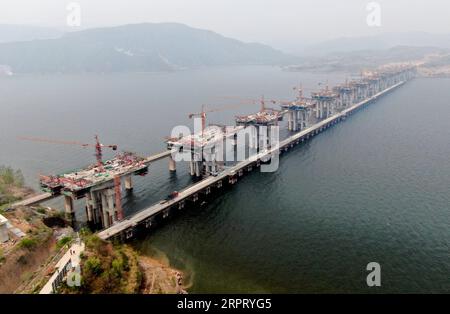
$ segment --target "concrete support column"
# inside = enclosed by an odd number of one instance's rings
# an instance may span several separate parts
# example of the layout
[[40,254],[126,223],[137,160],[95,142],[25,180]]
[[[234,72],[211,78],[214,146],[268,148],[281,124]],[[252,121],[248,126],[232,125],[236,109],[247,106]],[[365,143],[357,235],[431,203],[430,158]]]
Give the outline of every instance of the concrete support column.
[[294,111],[292,115],[292,129],[294,132],[297,131],[298,117],[298,111]]
[[102,219],[101,204],[101,195],[97,192],[96,192],[92,194],[94,203],[94,215],[95,223],[100,224],[102,223]]
[[293,119],[294,121],[293,116],[294,115],[293,111],[289,111],[288,116],[288,130],[291,131],[293,130]]
[[297,111],[297,122],[296,127],[297,131],[300,131],[302,129],[303,113],[305,112],[301,111]]
[[107,193],[108,211],[110,219],[110,221],[114,222],[117,220],[117,216],[115,208],[114,198],[115,192],[114,194],[114,189],[109,189],[108,188]]
[[251,135],[252,139],[250,139],[250,143],[249,147],[253,149],[258,150],[259,142],[259,134],[260,130],[258,126],[256,126],[250,128],[251,132],[250,137]]
[[288,129],[289,131],[293,131],[294,127],[294,121],[293,123],[294,119],[294,113],[293,111],[289,111],[288,118]]
[[172,156],[170,154],[169,159],[169,171],[171,172],[175,172],[176,170],[176,163]]
[[202,165],[202,161],[199,161],[195,162],[195,173],[197,177],[200,177],[201,175]]
[[106,191],[102,191],[100,192],[102,207],[103,226],[104,228],[108,228],[110,226],[109,222],[108,203],[107,198]]
[[93,220],[93,210],[92,197],[90,192],[86,194],[86,208],[87,220],[88,222],[92,222]]
[[97,200],[96,193],[91,191],[92,192],[89,192],[92,211],[92,219],[93,223],[97,223],[100,221],[99,217]]
[[[227,151],[229,148],[229,146],[227,144],[228,141],[224,138],[223,143],[222,141],[223,148],[221,152],[221,156],[218,157],[222,158],[220,160],[220,164],[223,168],[225,165],[226,160],[227,162],[226,156],[227,158]],[[231,140],[233,140],[232,138]]]
[[132,177],[131,175],[125,177],[125,188],[128,192],[129,191],[133,190],[133,186]]
[[66,214],[73,214],[74,211],[73,206],[73,199],[69,196],[65,195],[64,198],[64,202],[65,210]]
[[195,174],[195,163],[192,159],[189,163],[190,173],[191,176],[194,176]]

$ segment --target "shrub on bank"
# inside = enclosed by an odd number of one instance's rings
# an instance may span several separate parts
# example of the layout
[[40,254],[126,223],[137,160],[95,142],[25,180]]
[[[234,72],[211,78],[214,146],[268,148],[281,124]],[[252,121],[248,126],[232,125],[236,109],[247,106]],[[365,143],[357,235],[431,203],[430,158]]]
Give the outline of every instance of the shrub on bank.
[[57,248],[59,249],[63,247],[67,244],[71,242],[72,241],[72,237],[68,236],[66,236],[62,238],[57,242]]

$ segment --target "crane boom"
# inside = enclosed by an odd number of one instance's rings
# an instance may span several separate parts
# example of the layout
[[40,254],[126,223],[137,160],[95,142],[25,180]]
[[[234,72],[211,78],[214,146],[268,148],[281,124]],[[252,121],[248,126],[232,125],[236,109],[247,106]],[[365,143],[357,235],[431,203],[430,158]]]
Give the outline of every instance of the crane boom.
[[103,153],[102,149],[106,147],[106,148],[110,148],[115,151],[119,147],[115,144],[109,145],[101,144],[97,135],[95,135],[95,142],[94,144],[90,143],[84,143],[76,141],[53,140],[49,139],[33,137],[19,137],[19,139],[24,140],[37,142],[41,142],[57,144],[76,145],[84,147],[95,147],[95,154],[98,166],[101,169],[103,169],[103,160],[102,162]]
[[[77,141],[71,141],[55,140],[42,138],[32,137],[28,137],[20,136],[22,137],[17,137],[21,140],[33,141],[38,142],[43,142],[57,144],[78,145],[84,147],[96,147],[98,143],[93,144],[91,143],[84,143]],[[101,147],[106,147],[114,149],[112,150],[117,150],[117,145],[110,145],[100,144]]]

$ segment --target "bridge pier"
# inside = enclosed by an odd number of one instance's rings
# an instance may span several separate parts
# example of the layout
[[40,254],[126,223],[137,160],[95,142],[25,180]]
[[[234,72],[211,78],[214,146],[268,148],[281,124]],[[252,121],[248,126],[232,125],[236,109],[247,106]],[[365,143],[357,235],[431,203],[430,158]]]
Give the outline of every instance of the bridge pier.
[[229,184],[235,184],[237,182],[237,178],[233,175],[234,176],[229,176],[229,181],[228,179]]
[[291,131],[293,130],[292,123],[293,125],[293,113],[294,112],[290,111],[287,113],[288,121],[288,130]]
[[110,225],[110,220],[108,210],[108,202],[106,193],[103,191],[101,191],[100,194],[101,201],[102,215],[103,228],[108,228]]
[[64,198],[64,204],[66,216],[72,218],[72,217],[74,214],[74,209],[73,200],[71,196],[65,195]]
[[133,176],[129,175],[125,177],[125,188],[127,191],[131,191],[133,190],[133,186],[132,177]]
[[87,221],[88,223],[92,223],[94,219],[93,214],[92,196],[91,193],[87,193],[86,196],[86,211]]
[[171,172],[175,172],[176,170],[176,163],[171,154],[169,157],[169,171]]
[[95,211],[94,209],[95,215],[94,214],[95,219],[95,223],[103,226],[103,220],[101,206],[101,197],[99,193],[92,193],[93,197],[94,204],[95,206]]
[[125,234],[125,238],[127,239],[131,239],[133,237],[134,233],[134,232],[133,228],[130,228],[126,230]]
[[195,164],[195,175],[198,177],[202,176],[201,175],[202,165],[202,161],[196,161]]
[[[122,220],[124,215],[121,204],[121,191],[120,177],[114,177],[114,184],[111,183],[91,191],[86,194],[86,207],[88,222],[94,223],[96,225],[100,225],[104,228],[108,228],[116,222]],[[127,184],[126,182],[127,188],[132,188],[131,181],[131,177],[126,177]]]
[[145,222],[145,226],[146,228],[150,228],[154,223],[154,218],[152,217],[150,217],[146,219]]

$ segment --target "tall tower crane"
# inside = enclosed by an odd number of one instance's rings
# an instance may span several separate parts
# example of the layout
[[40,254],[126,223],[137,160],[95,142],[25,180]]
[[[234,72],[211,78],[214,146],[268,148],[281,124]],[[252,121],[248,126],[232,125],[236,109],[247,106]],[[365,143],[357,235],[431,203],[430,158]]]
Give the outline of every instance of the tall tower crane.
[[19,137],[19,139],[37,142],[44,142],[48,143],[59,144],[76,145],[84,147],[94,147],[95,149],[95,154],[97,162],[97,166],[102,170],[103,170],[103,159],[102,161],[103,153],[103,148],[109,148],[113,150],[114,151],[116,151],[118,147],[116,144],[109,145],[101,144],[97,135],[95,135],[95,143],[84,143],[76,141],[51,140],[49,139],[30,137]]
[[187,116],[191,119],[194,117],[200,117],[201,119],[202,124],[201,125],[202,135],[203,135],[206,125],[206,113],[208,112],[210,112],[205,110],[205,105],[202,105],[202,111],[199,113],[191,113]]

